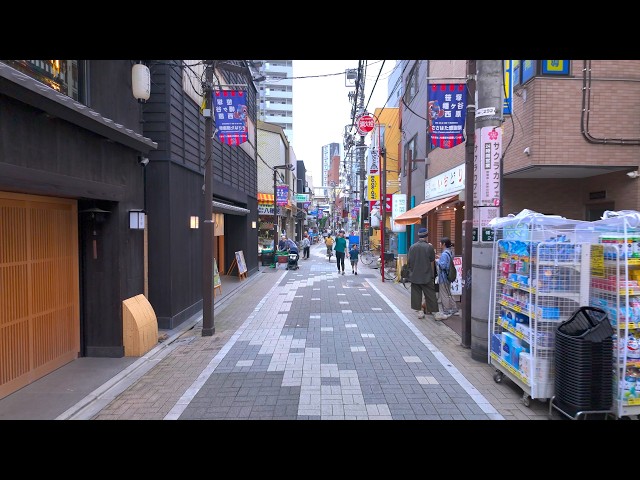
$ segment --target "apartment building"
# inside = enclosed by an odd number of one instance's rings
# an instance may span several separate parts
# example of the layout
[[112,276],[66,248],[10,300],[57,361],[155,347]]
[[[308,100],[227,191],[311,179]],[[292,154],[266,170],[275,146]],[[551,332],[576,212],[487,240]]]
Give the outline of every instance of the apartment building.
[[255,75],[254,77],[258,91],[258,120],[280,126],[284,131],[289,143],[293,144],[293,60],[250,60],[249,65]]
[[[501,202],[500,215],[516,214],[525,209],[580,220],[596,220],[607,210],[640,210],[640,185],[635,174],[640,163],[640,117],[637,112],[640,101],[640,60],[511,60],[511,85],[506,86],[511,98],[502,123]],[[470,184],[465,177],[465,142],[450,148],[431,148],[426,121],[419,112],[427,112],[428,90],[435,83],[466,83],[466,60],[403,60],[403,96],[400,103],[403,137],[401,148],[402,160],[401,184],[404,192],[410,189],[414,207],[420,218],[420,223],[435,232],[431,238],[434,242],[443,235],[454,239],[456,253],[461,254],[461,227],[464,216],[464,188]]]

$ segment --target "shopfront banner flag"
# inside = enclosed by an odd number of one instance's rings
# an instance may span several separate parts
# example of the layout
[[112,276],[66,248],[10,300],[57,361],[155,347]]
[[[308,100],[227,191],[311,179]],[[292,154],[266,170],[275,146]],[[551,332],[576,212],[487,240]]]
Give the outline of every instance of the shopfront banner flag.
[[277,197],[276,201],[278,206],[286,206],[288,205],[288,201],[289,187],[286,185],[278,185],[277,188]]
[[218,136],[221,142],[231,145],[239,145],[248,140],[248,112],[246,104],[247,92],[242,90],[216,90],[213,96],[215,125],[218,132]]
[[428,107],[428,132],[430,136],[432,147],[451,148],[464,142],[464,127],[466,114],[467,100],[466,84],[462,83],[458,84],[448,83],[446,84],[431,84],[429,92]]

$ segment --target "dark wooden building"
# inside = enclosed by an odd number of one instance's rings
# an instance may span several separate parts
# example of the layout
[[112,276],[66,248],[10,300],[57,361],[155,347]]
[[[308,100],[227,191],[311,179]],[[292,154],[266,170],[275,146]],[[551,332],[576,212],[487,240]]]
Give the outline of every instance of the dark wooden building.
[[[190,228],[190,218],[198,218],[200,226],[213,209],[215,226],[214,256],[223,275],[232,264],[236,251],[243,251],[249,276],[257,270],[257,216],[256,91],[244,61],[227,61],[236,71],[216,71],[217,89],[239,84],[246,91],[250,141],[240,146],[225,145],[216,137],[212,138],[213,195],[211,207],[204,199],[205,145],[204,118],[200,110],[202,85],[194,69],[181,60],[145,61],[150,71],[151,93],[146,102],[139,102],[132,93],[132,60],[0,60],[0,399],[80,356],[124,357],[122,301],[143,293],[152,305],[161,329],[172,329],[203,309],[202,228]],[[131,220],[137,212],[144,222],[134,229]]]

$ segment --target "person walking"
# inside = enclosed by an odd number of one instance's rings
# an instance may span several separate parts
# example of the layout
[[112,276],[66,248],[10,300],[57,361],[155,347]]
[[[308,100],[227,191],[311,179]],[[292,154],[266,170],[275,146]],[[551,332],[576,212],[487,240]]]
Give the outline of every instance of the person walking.
[[[418,232],[418,241],[410,246],[407,257],[407,264],[410,272],[409,279],[411,283],[411,307],[417,314],[417,318],[421,319],[425,318],[425,314],[433,314],[436,320],[441,320],[445,318],[439,311],[438,302],[435,289],[434,269],[435,253],[434,247],[427,240],[428,232],[426,228],[420,228]],[[423,311],[423,296],[425,306]]]
[[448,317],[457,313],[458,310],[456,302],[451,292],[451,283],[448,278],[449,268],[455,268],[453,261],[453,254],[452,249],[453,245],[451,241],[448,237],[443,237],[440,241],[442,252],[440,256],[435,258],[438,268],[439,295],[442,306],[443,314]]
[[303,259],[308,259],[310,254],[310,245],[311,245],[308,233],[305,233],[303,238],[301,242],[301,245],[303,249]]
[[333,249],[334,241],[330,234],[325,237],[325,244],[327,251],[327,255],[329,259],[330,260],[333,253]]
[[352,268],[352,274],[358,275],[357,274],[357,268],[359,256],[359,253],[358,244],[354,243],[349,251],[350,257],[350,261]]
[[343,276],[345,273],[345,251],[347,247],[347,242],[343,231],[340,231],[337,235],[334,247],[336,254],[336,261],[339,274],[340,272]]

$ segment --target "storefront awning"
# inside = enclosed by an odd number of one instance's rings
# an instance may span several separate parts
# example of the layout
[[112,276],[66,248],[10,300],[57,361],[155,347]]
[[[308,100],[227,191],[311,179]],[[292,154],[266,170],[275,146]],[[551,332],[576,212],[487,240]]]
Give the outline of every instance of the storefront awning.
[[240,207],[223,203],[222,202],[212,201],[212,208],[213,212],[229,214],[236,215],[246,215],[250,213],[250,210]]
[[405,225],[420,224],[422,220],[422,217],[437,207],[442,204],[458,198],[458,194],[452,196],[428,202],[423,202],[393,219],[395,224]]
[[265,193],[258,193],[258,203],[268,203],[273,204],[274,200],[274,196],[273,194]]

